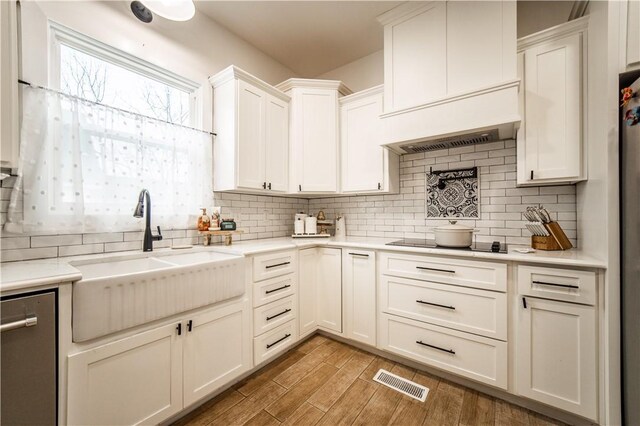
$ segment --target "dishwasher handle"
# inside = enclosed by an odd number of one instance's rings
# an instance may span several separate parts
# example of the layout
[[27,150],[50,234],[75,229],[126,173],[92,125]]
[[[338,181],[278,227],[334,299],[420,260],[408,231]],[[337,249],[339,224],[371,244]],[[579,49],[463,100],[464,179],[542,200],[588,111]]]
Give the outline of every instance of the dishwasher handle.
[[0,325],[0,332],[4,332],[25,327],[29,327],[36,326],[38,321],[37,316],[29,316],[24,319]]

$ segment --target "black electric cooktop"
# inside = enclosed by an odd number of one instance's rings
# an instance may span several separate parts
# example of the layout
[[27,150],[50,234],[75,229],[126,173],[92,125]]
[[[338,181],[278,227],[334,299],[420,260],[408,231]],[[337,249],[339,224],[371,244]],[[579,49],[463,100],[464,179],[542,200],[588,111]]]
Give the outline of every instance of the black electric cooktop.
[[386,245],[411,247],[424,248],[435,248],[459,251],[466,251],[489,252],[507,254],[507,244],[498,242],[489,243],[485,242],[475,242],[469,247],[458,248],[450,247],[445,247],[436,245],[435,240],[419,239],[414,239],[409,238],[387,243]]

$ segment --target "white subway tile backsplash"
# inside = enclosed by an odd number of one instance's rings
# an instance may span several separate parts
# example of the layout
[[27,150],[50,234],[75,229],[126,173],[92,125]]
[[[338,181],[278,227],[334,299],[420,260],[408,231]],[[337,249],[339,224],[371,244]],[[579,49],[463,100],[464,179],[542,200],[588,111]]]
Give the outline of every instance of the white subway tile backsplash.
[[108,233],[103,233],[83,234],[83,244],[109,243],[112,242],[122,242],[124,238],[123,233],[119,232]]
[[95,254],[104,252],[104,244],[86,244],[84,245],[79,245],[67,246],[59,247],[59,257],[82,255],[91,254]]
[[70,235],[61,235],[39,236],[31,236],[31,248],[44,247],[64,246],[75,245],[79,245],[83,243],[83,238],[81,234],[74,234]]

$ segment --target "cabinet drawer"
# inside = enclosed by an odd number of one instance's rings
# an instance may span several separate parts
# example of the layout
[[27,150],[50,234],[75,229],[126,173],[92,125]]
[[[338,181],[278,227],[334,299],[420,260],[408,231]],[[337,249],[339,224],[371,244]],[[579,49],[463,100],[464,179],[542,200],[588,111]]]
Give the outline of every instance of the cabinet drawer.
[[297,321],[292,320],[258,337],[254,338],[254,363],[256,366],[260,364],[285,350],[298,341],[298,334]]
[[296,304],[293,295],[278,301],[276,301],[258,308],[254,309],[253,321],[254,327],[254,336],[257,336],[275,328],[282,324],[291,320],[296,317]]
[[596,272],[588,271],[549,268],[545,267],[525,266],[519,265],[517,274],[518,290],[521,295],[528,295],[551,299],[594,305],[596,301]]
[[253,259],[253,278],[254,282],[262,281],[263,280],[280,276],[295,272],[296,266],[296,251],[286,251],[255,256]]
[[443,284],[401,278],[381,276],[380,297],[381,308],[385,312],[460,330],[482,335],[496,339],[507,340],[507,301],[506,294],[502,293]]
[[380,325],[380,343],[382,349],[446,371],[450,372],[503,389],[507,389],[507,343],[471,334],[448,329],[382,313]]
[[387,252],[380,255],[381,274],[456,285],[481,288],[506,292],[507,272],[506,264],[434,257],[433,256],[411,255]]
[[292,273],[287,275],[273,278],[255,283],[253,291],[253,306],[258,307],[294,294],[297,285],[296,280],[296,274]]

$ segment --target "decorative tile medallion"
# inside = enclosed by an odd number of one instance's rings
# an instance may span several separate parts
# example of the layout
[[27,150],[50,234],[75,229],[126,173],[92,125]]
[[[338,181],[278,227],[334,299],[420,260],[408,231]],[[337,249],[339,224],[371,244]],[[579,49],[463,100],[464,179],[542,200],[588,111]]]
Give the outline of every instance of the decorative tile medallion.
[[427,218],[468,218],[475,219],[479,218],[479,183],[477,167],[473,168],[430,172],[426,174],[426,190],[427,192],[426,203]]

